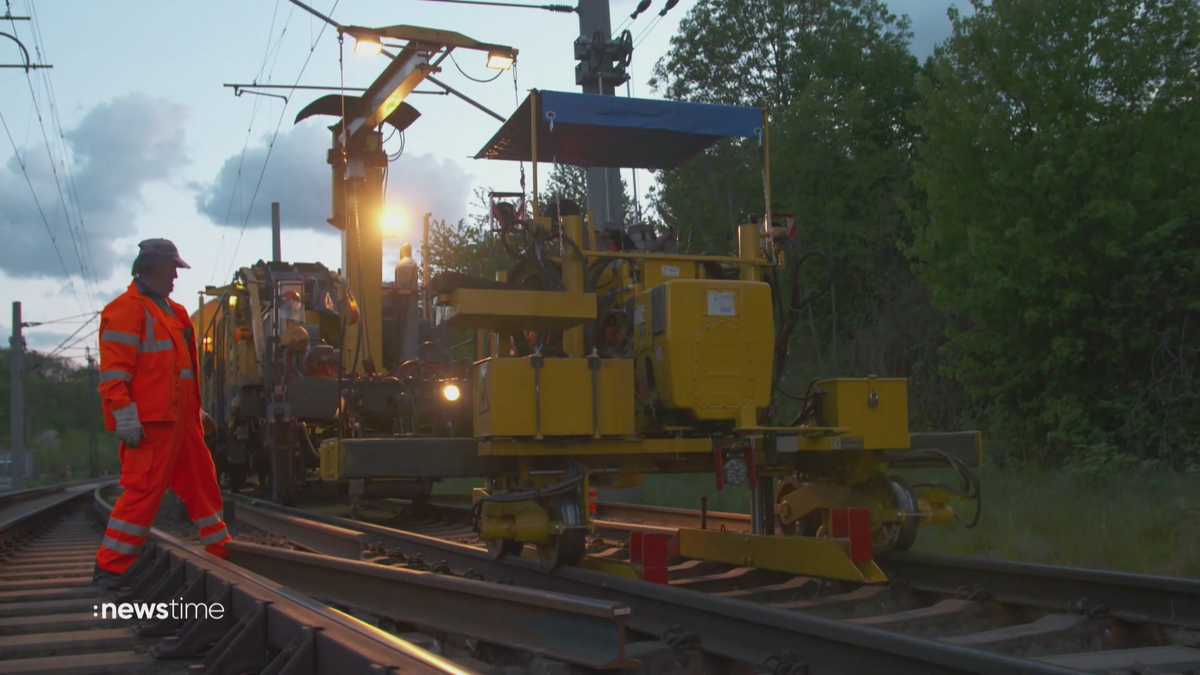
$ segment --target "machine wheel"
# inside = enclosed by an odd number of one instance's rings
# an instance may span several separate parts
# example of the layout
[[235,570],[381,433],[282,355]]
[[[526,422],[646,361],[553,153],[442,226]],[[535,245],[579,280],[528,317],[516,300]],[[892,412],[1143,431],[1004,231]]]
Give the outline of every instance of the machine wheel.
[[[915,493],[905,480],[897,476],[886,476],[882,474],[876,474],[862,484],[860,488],[880,501],[885,507],[900,510],[908,514],[919,513],[919,506]],[[872,533],[872,541],[874,552],[880,556],[895,551],[902,551],[910,549],[916,539],[921,517],[910,515],[904,521],[884,523]]]
[[575,491],[558,495],[543,502],[551,519],[559,521],[563,526],[569,528],[563,534],[551,536],[546,542],[537,545],[538,557],[544,571],[550,571],[561,565],[577,565],[583,558],[586,552],[586,530],[581,527],[586,525],[585,515],[579,494]]
[[[778,532],[791,536],[801,536],[812,537],[817,536],[823,524],[822,511],[818,509],[793,522],[785,524],[775,515]],[[775,504],[780,503],[786,495],[796,491],[802,489],[804,484],[797,478],[793,476],[789,476],[780,479],[775,494]]]
[[508,539],[492,539],[485,542],[489,556],[493,559],[499,559],[505,555],[520,556],[524,548],[524,543]]

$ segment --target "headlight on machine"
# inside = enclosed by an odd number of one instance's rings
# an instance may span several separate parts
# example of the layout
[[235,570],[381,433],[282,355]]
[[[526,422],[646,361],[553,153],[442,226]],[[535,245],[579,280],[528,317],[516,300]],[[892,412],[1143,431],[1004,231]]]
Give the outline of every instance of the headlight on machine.
[[747,481],[749,470],[746,461],[740,457],[733,457],[724,462],[722,471],[724,483],[730,485],[741,485]]
[[447,384],[442,391],[443,397],[448,401],[452,402],[456,401],[460,398],[461,392],[457,385],[451,384]]

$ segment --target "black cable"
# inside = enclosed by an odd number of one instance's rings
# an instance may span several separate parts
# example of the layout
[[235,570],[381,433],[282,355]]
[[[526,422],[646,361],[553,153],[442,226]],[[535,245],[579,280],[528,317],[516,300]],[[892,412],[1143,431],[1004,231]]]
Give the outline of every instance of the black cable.
[[429,2],[441,2],[449,4],[478,5],[514,8],[540,9],[560,13],[573,13],[576,11],[575,7],[560,4],[534,5],[516,3],[474,0],[423,0]]
[[922,483],[913,485],[914,489],[930,487],[943,489],[949,492],[957,492],[963,500],[976,500],[977,508],[971,521],[967,524],[956,512],[955,517],[969,529],[975,527],[980,520],[982,511],[981,482],[976,474],[963,462],[949,453],[941,450],[932,449],[912,450],[903,454],[907,457],[925,457],[942,459],[954,469],[960,481],[960,490],[955,490],[942,482]]
[[572,461],[565,470],[565,477],[554,483],[536,488],[516,487],[497,493],[483,493],[473,505],[473,517],[477,523],[483,503],[488,502],[509,503],[544,499],[568,493],[579,488],[590,472],[586,465],[576,461]]
[[30,178],[24,161],[21,156],[2,113],[0,113],[0,125],[3,125],[19,165],[24,176],[42,221],[49,236],[53,247],[68,283],[81,310],[86,312],[81,299],[74,285],[73,280],[58,245],[57,239],[52,230]]
[[466,73],[459,65],[451,52],[449,53],[450,59],[458,71],[465,77],[477,83],[490,83],[494,81],[504,74],[503,70],[498,71],[496,75],[489,79],[478,79]]
[[[821,250],[814,250],[791,260],[790,299],[789,305],[784,312],[780,281],[777,275],[773,275],[769,281],[772,291],[774,310],[784,323],[776,334],[775,345],[775,367],[772,376],[772,390],[781,392],[785,397],[800,400],[799,398],[782,391],[781,384],[788,358],[790,338],[803,308],[831,290],[834,280],[834,266],[831,256]],[[799,298],[801,268],[806,262],[815,257],[823,258],[828,267],[828,276],[818,290],[806,297]],[[795,253],[797,249],[796,240],[789,240],[788,252]],[[800,413],[802,417],[808,408],[807,401]]]

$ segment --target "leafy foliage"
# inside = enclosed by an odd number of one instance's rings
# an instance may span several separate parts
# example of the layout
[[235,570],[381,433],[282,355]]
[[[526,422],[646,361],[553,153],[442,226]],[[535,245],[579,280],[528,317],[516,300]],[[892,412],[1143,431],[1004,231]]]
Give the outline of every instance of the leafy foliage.
[[1011,0],[976,5],[973,18],[951,13],[955,34],[936,52],[920,85],[924,103],[913,111],[922,131],[916,182],[926,201],[913,212],[919,229],[909,253],[939,305],[963,319],[943,354],[943,368],[969,389],[971,407],[1027,459],[1077,458],[1092,466],[1110,464],[1117,458],[1163,460],[1181,466],[1200,457],[1194,429],[1200,420],[1200,384],[1195,377],[1200,354],[1200,230],[1196,227],[1200,209],[1200,130],[1196,64],[1200,62],[1200,13],[1194,1],[1065,0],[1053,3]]
[[[909,53],[909,23],[878,0],[700,0],[683,20],[650,85],[670,99],[770,107],[771,212],[794,213],[800,250],[825,249],[837,265],[831,294],[806,309],[806,327],[793,336],[790,387],[812,376],[877,374],[908,377],[913,425],[947,429],[979,424],[1007,458],[1099,470],[1153,463],[1200,468],[1200,445],[1189,430],[1200,424],[1200,294],[1200,203],[1200,108],[1196,97],[1200,74],[1200,9],[1194,0],[975,1],[971,18],[952,10],[953,34],[923,67]],[[683,168],[662,174],[653,202],[664,222],[682,230],[692,252],[731,253],[736,250],[736,225],[765,208],[760,143],[726,141]],[[806,271],[803,293],[814,291],[824,274]]]
[[[970,18],[950,10],[953,33],[922,66],[911,53],[909,20],[892,14],[883,0],[696,0],[654,71],[651,87],[669,99],[769,107],[769,138],[721,142],[679,170],[661,173],[649,196],[655,213],[639,215],[622,180],[627,221],[660,222],[679,231],[684,252],[726,254],[737,251],[736,225],[767,209],[762,154],[770,146],[770,211],[794,215],[799,251],[825,250],[834,260],[831,292],[804,309],[803,324],[792,336],[784,388],[797,392],[811,376],[907,376],[912,426],[916,429],[983,428],[995,462],[1067,464],[1083,472],[1108,472],[1155,464],[1200,471],[1200,188],[1200,4],[1193,0],[974,0]],[[512,264],[491,229],[485,190],[475,192],[480,213],[457,223],[434,222],[427,256],[435,273],[447,269],[487,278]],[[80,429],[83,397],[78,373],[53,366],[29,383],[34,429]],[[561,165],[551,171],[538,198],[544,205],[559,196],[586,205],[585,171]],[[806,268],[798,292],[806,296],[824,285],[828,270]],[[0,394],[0,416],[7,414],[7,394]]]
[[[558,200],[571,200],[581,208],[587,210],[587,193],[586,168],[572,165],[555,165],[551,171],[547,183],[539,194],[539,210],[553,204]],[[630,194],[628,184],[623,176],[621,182],[624,223],[647,222],[649,214],[639,208]]]
[[[40,473],[62,476],[69,469],[74,476],[86,476],[88,471],[87,428],[89,415],[93,418],[98,435],[98,464],[102,469],[119,470],[116,441],[110,432],[104,431],[98,395],[89,382],[86,369],[67,359],[47,356],[33,351],[26,353],[23,362],[25,373],[23,380],[27,420],[26,433],[26,448],[34,450],[36,470]],[[7,385],[11,380],[11,350],[3,348],[0,352],[0,378],[5,384],[0,390],[0,438],[11,439],[11,388]]]
[[[669,53],[657,65],[652,86],[670,99],[770,107],[771,212],[794,214],[800,251],[823,249],[835,259],[833,291],[807,310],[806,325],[792,336],[791,389],[796,390],[810,377],[838,375],[912,376],[917,423],[945,425],[955,421],[942,404],[951,385],[940,378],[933,361],[941,320],[895,244],[912,236],[902,205],[911,196],[911,156],[917,130],[906,116],[919,99],[915,80],[920,66],[909,50],[909,20],[891,15],[884,4],[875,0],[701,0],[682,21]],[[680,169],[662,174],[654,202],[664,222],[683,231],[693,253],[723,254],[737,252],[736,225],[766,208],[760,144],[724,141]],[[826,280],[827,269],[806,270],[802,294],[808,296]]]
[[469,219],[462,219],[451,225],[445,219],[430,221],[429,236],[429,250],[421,252],[423,256],[428,256],[431,276],[446,271],[454,271],[489,279],[494,278],[496,272],[507,269],[512,260],[505,254],[498,237],[492,230],[491,220],[488,215],[488,192],[478,188],[475,192],[476,206],[481,211]]

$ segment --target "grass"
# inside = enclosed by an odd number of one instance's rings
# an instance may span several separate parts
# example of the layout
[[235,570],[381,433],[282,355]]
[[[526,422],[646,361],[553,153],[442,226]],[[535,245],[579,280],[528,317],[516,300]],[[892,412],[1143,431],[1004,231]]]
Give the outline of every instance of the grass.
[[[1200,476],[1159,472],[1146,472],[1094,478],[1065,472],[986,469],[979,471],[984,512],[976,528],[967,529],[959,523],[921,528],[913,550],[1173,576],[1200,577]],[[711,475],[670,476],[650,474],[637,492],[612,499],[664,506],[698,509],[701,496],[707,496],[709,510],[750,513],[749,491],[743,486],[716,491]],[[483,482],[475,479],[456,479],[437,485],[437,493],[466,493]],[[967,521],[975,514],[973,502],[958,506]],[[912,482],[929,479],[927,475],[905,476]],[[937,476],[941,480],[954,484],[951,476]]]

